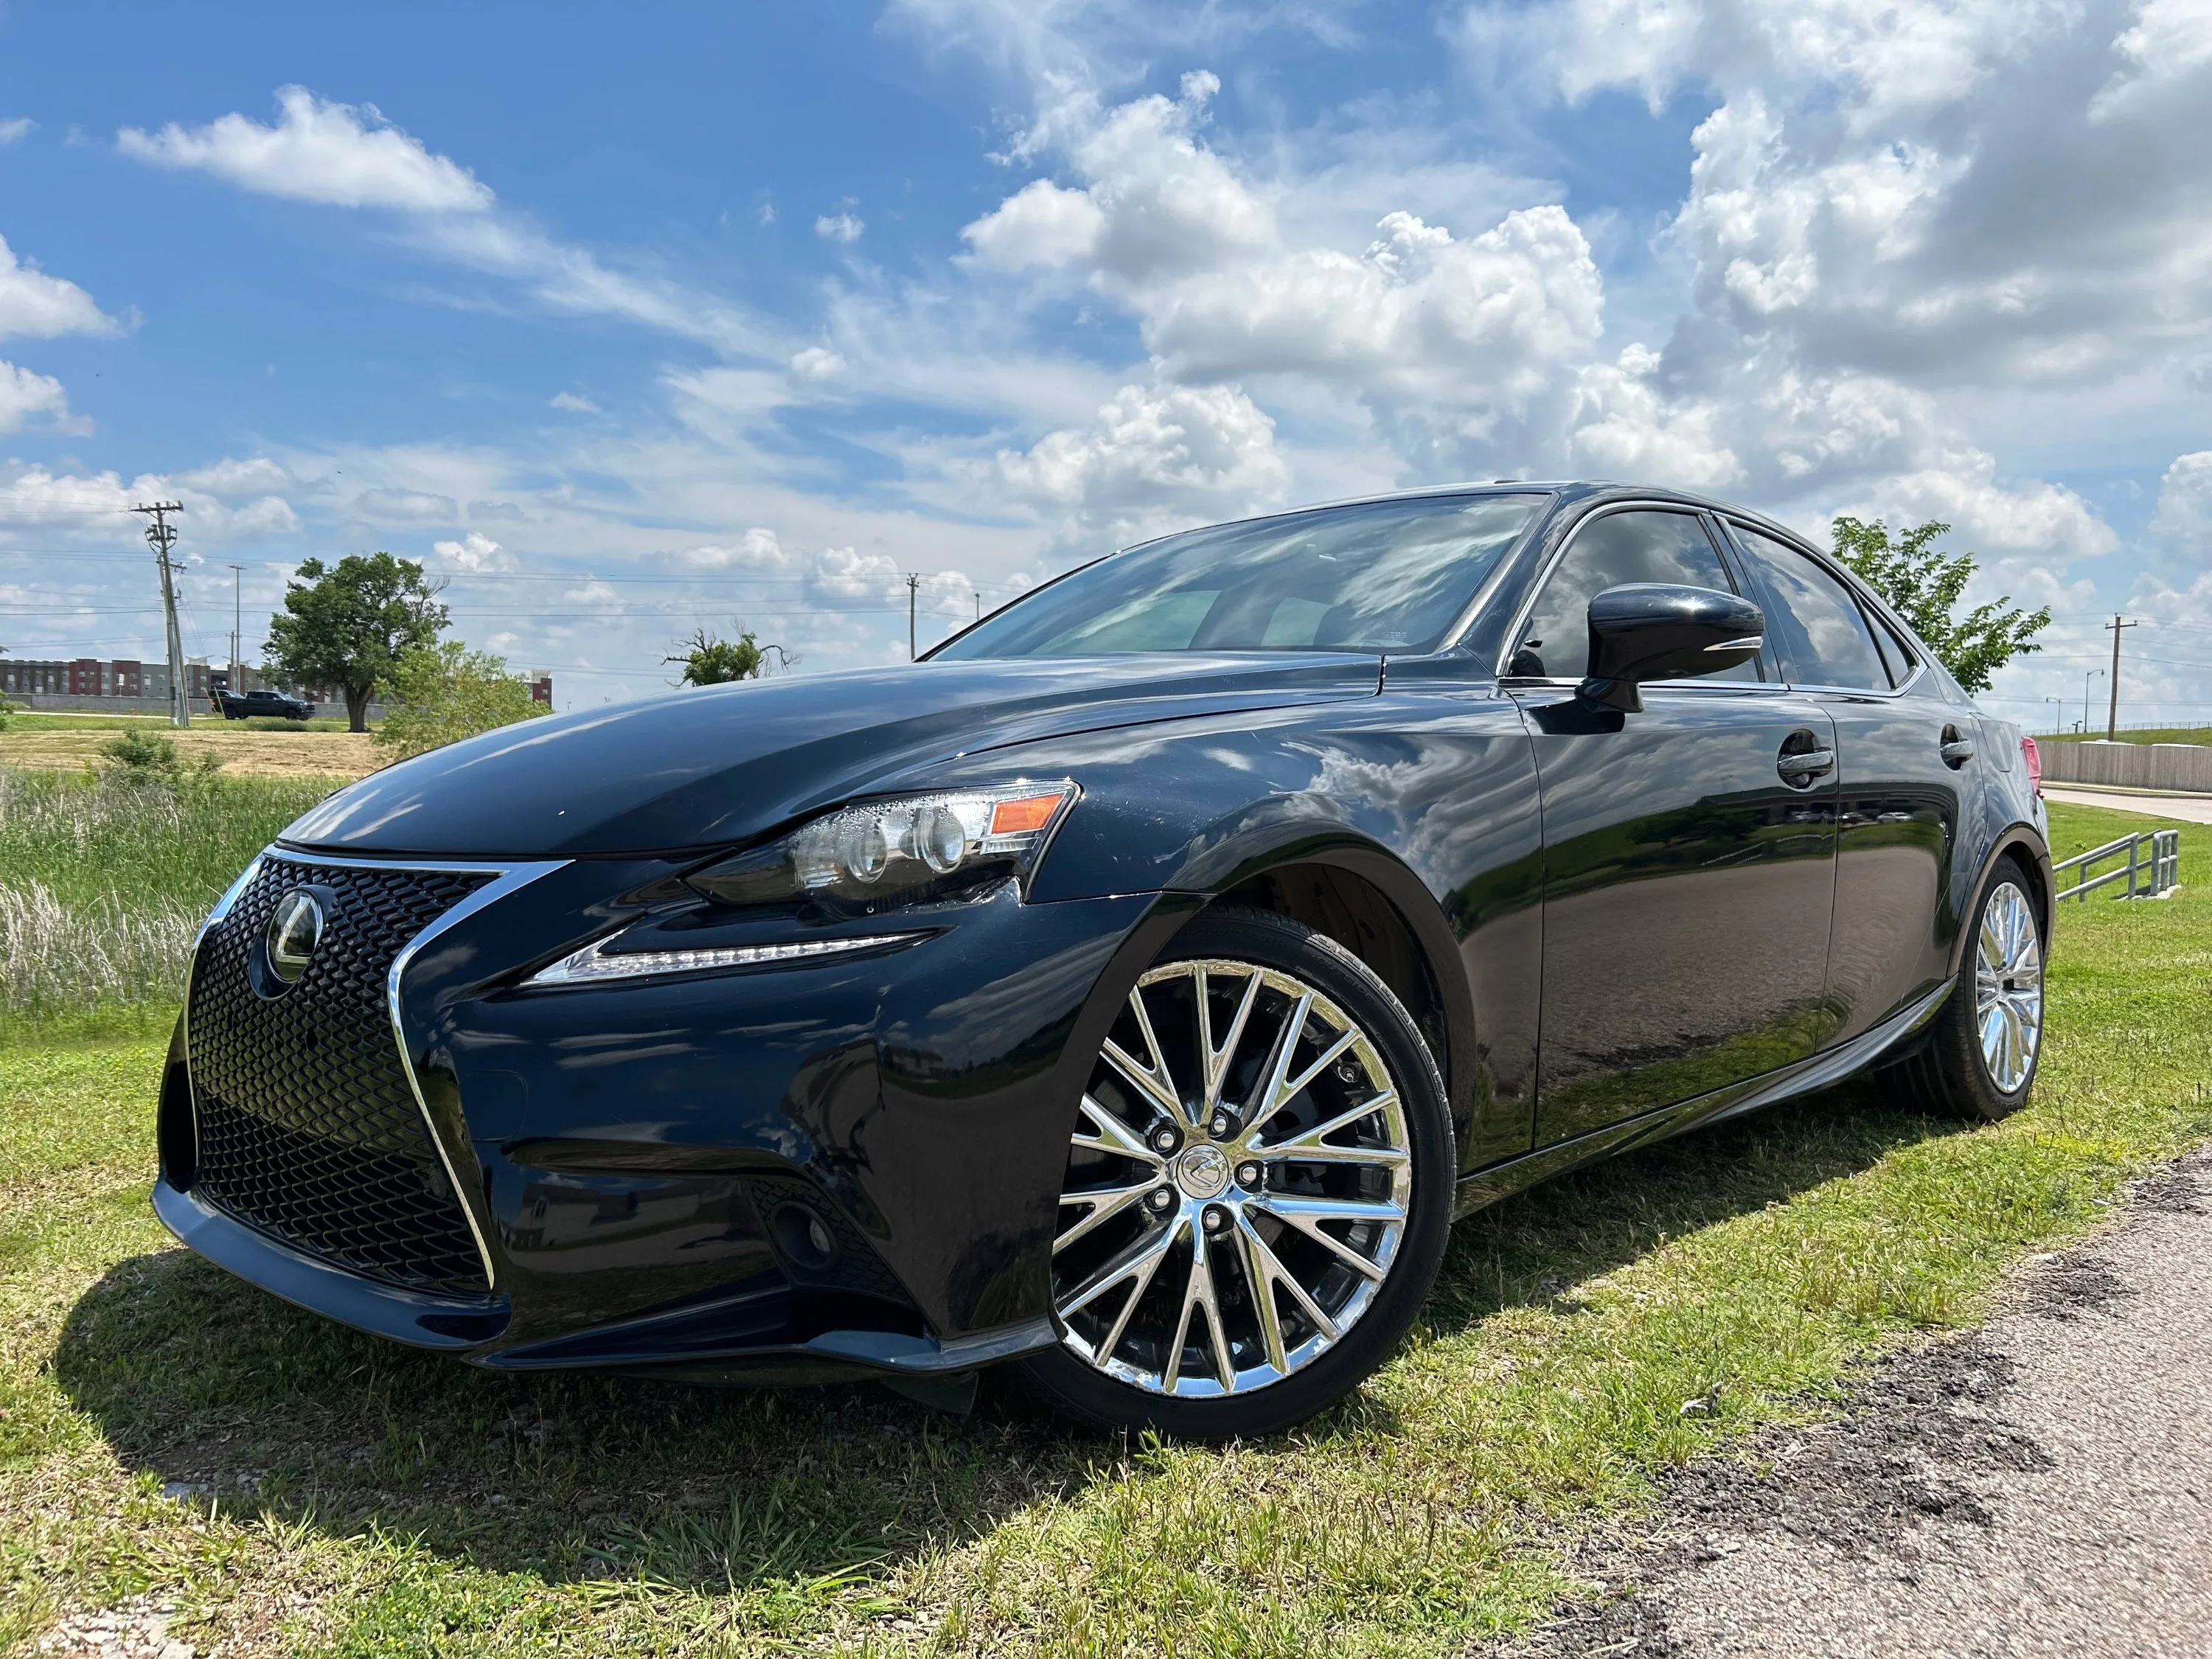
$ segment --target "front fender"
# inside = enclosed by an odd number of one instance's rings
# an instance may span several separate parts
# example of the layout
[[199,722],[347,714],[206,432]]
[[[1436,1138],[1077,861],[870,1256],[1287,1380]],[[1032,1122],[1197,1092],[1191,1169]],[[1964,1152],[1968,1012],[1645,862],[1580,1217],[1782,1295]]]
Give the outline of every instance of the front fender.
[[1443,1041],[1439,1056],[1466,1158],[1481,1162],[1526,1151],[1533,1124],[1536,994],[1541,966],[1541,847],[1536,785],[1527,735],[1511,703],[1492,697],[1383,696],[1363,703],[1133,727],[978,754],[914,781],[927,787],[1066,775],[1085,791],[1031,880],[1031,899],[1049,902],[1151,892],[1211,898],[1289,866],[1326,866],[1355,876],[1382,897],[1413,939],[1434,994]]

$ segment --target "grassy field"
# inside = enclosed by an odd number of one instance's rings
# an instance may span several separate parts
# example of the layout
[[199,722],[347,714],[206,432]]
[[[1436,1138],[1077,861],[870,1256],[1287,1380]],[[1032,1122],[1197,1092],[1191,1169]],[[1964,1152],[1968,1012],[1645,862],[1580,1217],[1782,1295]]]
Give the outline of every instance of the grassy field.
[[104,763],[104,748],[125,729],[147,731],[172,741],[187,766],[213,755],[231,776],[312,779],[329,782],[356,778],[386,763],[391,757],[376,750],[370,735],[348,733],[342,722],[316,723],[318,729],[301,731],[288,723],[199,721],[187,730],[172,729],[163,721],[118,716],[27,715],[13,714],[0,735],[0,768],[77,771],[97,769]]
[[[1900,1113],[1861,1085],[1657,1147],[1504,1203],[1460,1225],[1424,1327],[1355,1401],[1295,1435],[1224,1450],[1106,1442],[1062,1429],[992,1379],[971,1417],[941,1416],[869,1387],[750,1394],[584,1378],[495,1378],[349,1334],[249,1289],[171,1246],[145,1208],[157,1042],[0,1047],[0,1643],[23,1645],[92,1609],[229,1654],[695,1653],[1443,1655],[1525,1626],[1574,1585],[1561,1563],[1579,1529],[1651,1499],[1655,1474],[1777,1419],[1813,1413],[1852,1364],[1887,1346],[1974,1320],[2010,1262],[2094,1225],[2125,1179],[2212,1135],[2204,1058],[2212,1021],[2212,837],[2185,825],[2184,890],[2156,903],[2093,900],[2062,916],[2051,972],[2048,1049],[2034,1106],[2006,1124],[1972,1129]],[[2094,809],[2054,808],[2060,855],[2156,821]]]
[[[2136,744],[2174,743],[2212,745],[2212,727],[2120,730],[2114,734],[2116,740]],[[2104,731],[2100,728],[2086,733],[2072,732],[2036,736],[2039,743],[2083,741],[2104,737]]]

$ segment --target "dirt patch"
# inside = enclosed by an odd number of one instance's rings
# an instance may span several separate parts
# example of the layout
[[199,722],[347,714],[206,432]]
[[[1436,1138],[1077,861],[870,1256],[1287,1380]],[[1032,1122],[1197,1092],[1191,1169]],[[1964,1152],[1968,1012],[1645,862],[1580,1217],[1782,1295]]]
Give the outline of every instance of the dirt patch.
[[2201,1160],[2193,1159],[2167,1170],[2138,1184],[2131,1200],[2136,1208],[2171,1214],[2202,1215],[2207,1213],[2206,1164]]
[[[356,778],[386,763],[387,757],[377,750],[368,734],[314,731],[296,732],[230,730],[214,726],[156,732],[174,743],[181,760],[191,766],[205,752],[219,756],[226,775]],[[84,731],[15,731],[0,733],[0,766],[73,771],[106,763],[104,747],[120,734],[114,730],[95,728]]]
[[141,1596],[113,1608],[69,1615],[39,1641],[32,1651],[43,1656],[98,1656],[98,1659],[194,1659],[192,1644],[168,1634],[169,1622],[177,1611],[175,1605]]

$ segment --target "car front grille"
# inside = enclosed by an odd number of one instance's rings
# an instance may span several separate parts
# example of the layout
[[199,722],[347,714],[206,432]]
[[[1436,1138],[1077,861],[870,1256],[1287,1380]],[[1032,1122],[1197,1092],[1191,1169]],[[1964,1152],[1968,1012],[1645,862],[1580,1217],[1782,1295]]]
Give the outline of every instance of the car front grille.
[[[489,872],[415,870],[298,861],[270,854],[204,941],[193,969],[187,1018],[188,1054],[198,1122],[196,1192],[240,1221],[316,1258],[391,1285],[448,1294],[485,1294],[489,1287],[473,1236],[403,1066],[387,1003],[386,976],[399,952],[442,914],[493,878]],[[255,991],[256,957],[273,908],[288,890],[313,883],[332,894],[320,943],[297,981],[273,997]]]

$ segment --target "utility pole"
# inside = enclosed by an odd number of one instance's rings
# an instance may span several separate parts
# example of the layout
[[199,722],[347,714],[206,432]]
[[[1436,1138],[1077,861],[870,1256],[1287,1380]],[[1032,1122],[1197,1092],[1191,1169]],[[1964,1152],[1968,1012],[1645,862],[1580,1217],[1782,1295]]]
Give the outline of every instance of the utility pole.
[[2113,634],[2113,651],[2109,684],[2108,740],[2116,738],[2121,639],[2123,629],[2141,624],[2124,621],[2122,616],[2116,613],[2113,622],[2106,626]]
[[980,623],[981,612],[980,591],[973,592],[975,609],[975,620]]
[[230,690],[234,694],[244,692],[240,664],[242,614],[241,585],[243,565],[232,562],[229,566],[234,571],[234,620],[230,645]]
[[917,660],[916,608],[920,575],[910,572],[905,578],[909,592],[909,661]]
[[183,653],[176,611],[173,575],[179,566],[168,556],[179,533],[167,523],[167,514],[183,512],[182,504],[176,501],[137,505],[131,511],[148,515],[151,520],[145,531],[145,538],[155,552],[160,574],[165,616],[169,675],[172,724],[180,729],[190,726],[189,691],[185,680]]

